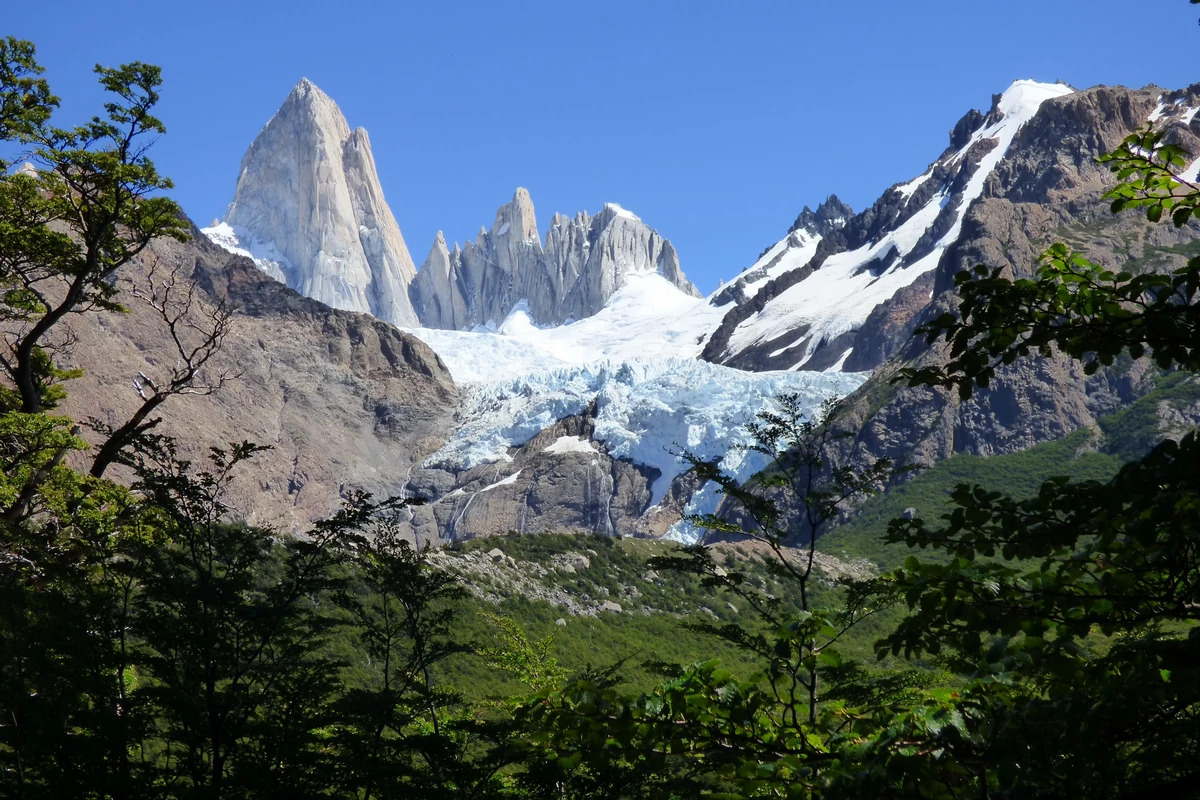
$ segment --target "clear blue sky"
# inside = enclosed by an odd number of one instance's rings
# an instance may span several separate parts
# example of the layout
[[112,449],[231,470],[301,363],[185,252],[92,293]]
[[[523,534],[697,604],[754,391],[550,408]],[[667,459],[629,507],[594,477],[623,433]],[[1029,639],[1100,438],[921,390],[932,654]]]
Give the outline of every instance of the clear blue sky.
[[1179,0],[913,0],[907,2],[782,0],[541,2],[536,0],[392,2],[97,2],[6,0],[0,32],[34,40],[54,89],[65,101],[58,123],[72,123],[99,109],[91,66],[141,60],[164,67],[162,117],[170,129],[153,154],[187,213],[203,225],[222,213],[233,192],[240,156],[298,79],[306,75],[338,102],[352,126],[368,128],[386,196],[419,265],[439,228],[452,240],[470,239],[520,184],[530,189],[543,233],[553,211],[596,210],[607,200],[629,207],[676,244],[686,273],[705,291],[749,264],[764,247],[781,237],[799,210],[834,192],[859,210],[893,183],[915,177],[947,145],[947,130],[971,107],[983,108],[1015,78],[1061,79],[1081,88],[1105,82],[1178,88],[1200,80],[1200,8]]

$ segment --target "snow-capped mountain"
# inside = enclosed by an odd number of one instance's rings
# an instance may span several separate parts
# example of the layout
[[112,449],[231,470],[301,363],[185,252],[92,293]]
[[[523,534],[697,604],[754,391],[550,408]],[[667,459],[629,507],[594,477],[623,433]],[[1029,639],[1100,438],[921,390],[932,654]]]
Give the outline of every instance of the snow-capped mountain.
[[[859,332],[875,308],[934,269],[945,250],[959,238],[964,216],[1023,128],[1045,101],[1071,93],[1065,85],[1018,81],[994,100],[990,113],[969,112],[951,132],[951,146],[920,176],[892,187],[870,208],[858,215],[835,197],[801,214],[786,236],[709,298],[701,298],[682,272],[674,247],[635,215],[609,202],[598,215],[554,216],[542,242],[530,194],[522,188],[498,210],[493,225],[464,246],[449,246],[440,232],[419,272],[401,268],[410,261],[371,169],[356,172],[332,168],[331,143],[371,164],[364,131],[351,134],[335,104],[312,84],[302,80],[247,152],[234,200],[223,223],[206,231],[218,244],[253,256],[262,269],[300,291],[337,307],[366,310],[402,326],[461,331],[488,331],[538,345],[559,361],[575,364],[633,353],[696,358],[750,370],[865,370],[879,363],[872,347],[854,351]],[[361,224],[361,257],[351,257],[339,220],[353,218],[367,207],[372,220],[390,220],[380,236]],[[295,221],[299,208],[329,208],[328,219],[307,227]],[[299,180],[310,172],[337,180]],[[342,198],[366,197],[373,202],[335,202]]]
[[[889,189],[869,208],[857,214],[835,197],[801,213],[786,235],[709,297],[701,298],[682,273],[673,247],[632,213],[610,203],[598,215],[554,216],[544,236],[539,232],[531,198],[523,189],[498,210],[494,224],[464,246],[449,246],[441,234],[407,289],[417,323],[409,331],[437,351],[462,393],[455,431],[406,476],[409,489],[433,501],[413,516],[413,532],[424,541],[520,530],[604,531],[691,537],[684,515],[715,508],[715,494],[691,483],[672,452],[682,446],[706,455],[729,453],[745,423],[780,391],[800,391],[815,409],[824,399],[846,395],[867,380],[866,373],[906,346],[917,319],[951,285],[944,277],[976,254],[980,211],[1004,191],[1020,193],[1078,172],[1080,184],[1104,186],[1090,171],[1099,141],[1114,142],[1152,116],[1142,94],[1121,90],[1068,105],[1073,91],[1064,85],[1017,81],[984,112],[971,111],[953,128],[948,147],[923,174]],[[261,269],[301,288],[308,273],[279,242],[289,238],[264,225],[235,227],[234,216],[206,233],[221,246],[253,256]],[[897,456],[892,445],[912,447],[898,432],[919,416],[908,404],[861,448]],[[1174,124],[1190,125],[1188,93],[1179,100],[1165,94],[1153,114]],[[727,455],[725,467],[745,475],[757,465]],[[270,190],[294,193],[297,183]],[[290,156],[297,165],[313,159]]]
[[611,297],[635,277],[655,274],[684,294],[699,298],[699,294],[682,272],[674,247],[632,213],[610,202],[595,217],[583,212],[572,218],[554,214],[543,246],[529,192],[519,187],[510,203],[500,207],[490,231],[481,229],[475,240],[450,250],[440,231],[411,288],[412,302],[424,327],[468,331],[479,326],[495,328],[517,307],[537,324],[557,324],[590,316],[602,310]]
[[221,247],[251,257],[264,272],[299,292],[336,308],[366,312],[397,325],[460,330],[499,325],[518,304],[540,325],[587,317],[601,310],[612,294],[625,286],[630,275],[656,273],[687,295],[700,296],[684,274],[673,246],[633,214],[610,202],[596,215],[554,216],[543,247],[529,193],[520,187],[511,202],[500,207],[490,230],[481,228],[475,240],[450,248],[439,231],[419,274],[380,187],[366,130],[351,130],[336,103],[305,78],[298,83],[249,148],[242,161],[234,196],[223,218],[203,231]]
[[[891,188],[866,212],[848,219],[824,237],[799,237],[795,231],[766,253],[748,273],[763,277],[751,285],[758,291],[731,311],[704,350],[705,359],[749,369],[842,369],[853,356],[857,334],[875,307],[935,268],[945,250],[959,238],[968,207],[983,194],[988,178],[1003,160],[1018,133],[1046,101],[1072,93],[1066,85],[1018,81],[996,99],[987,116],[974,111],[962,119],[951,134],[951,147],[919,177]],[[877,366],[859,361],[857,370]]]

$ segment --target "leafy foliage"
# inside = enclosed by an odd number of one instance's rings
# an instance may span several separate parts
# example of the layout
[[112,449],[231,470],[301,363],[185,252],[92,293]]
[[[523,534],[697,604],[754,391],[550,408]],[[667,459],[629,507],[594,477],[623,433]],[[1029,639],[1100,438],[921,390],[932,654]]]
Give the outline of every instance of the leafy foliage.
[[[887,579],[908,605],[909,614],[879,646],[891,652],[944,654],[970,679],[955,704],[969,711],[970,737],[948,743],[941,781],[951,787],[950,766],[961,773],[960,786],[1030,797],[1117,797],[1194,796],[1200,729],[1200,698],[1195,695],[1197,576],[1198,443],[1194,432],[1156,445],[1109,480],[1075,482],[1053,477],[1032,497],[1019,500],[977,485],[959,485],[942,527],[930,527],[922,518],[892,521],[888,540],[943,553],[934,563],[911,557]],[[1014,280],[984,268],[958,278],[962,316],[945,315],[924,328],[930,342],[943,337],[951,346],[948,366],[906,371],[910,382],[957,387],[963,397],[988,384],[998,365],[1054,348],[1083,361],[1089,373],[1122,357],[1150,356],[1161,369],[1180,371],[1166,379],[1172,391],[1186,391],[1197,368],[1195,314],[1200,258],[1170,275],[1104,271],[1059,244],[1049,251],[1035,280]],[[1184,154],[1148,128],[1105,157],[1122,181],[1110,194],[1114,211],[1141,207],[1150,221],[1184,225],[1196,208],[1200,188],[1179,178]],[[1110,430],[1149,427],[1132,408],[1110,426]]]
[[[1200,751],[1200,580],[1200,440],[1194,432],[1163,442],[1143,403],[1112,417],[1104,429],[1127,464],[1114,473],[1114,456],[1080,465],[1072,440],[985,467],[969,459],[943,465],[909,485],[939,495],[955,479],[940,525],[917,514],[890,521],[888,544],[932,551],[877,579],[833,582],[816,574],[818,538],[857,500],[875,493],[892,473],[887,460],[856,468],[830,459],[846,430],[835,403],[809,419],[788,394],[749,426],[753,450],[769,464],[746,483],[685,452],[683,458],[726,496],[721,512],[691,520],[714,537],[736,538],[769,555],[770,579],[703,546],[648,554],[604,540],[610,572],[656,570],[670,578],[646,584],[648,598],[686,619],[620,620],[642,638],[677,627],[737,653],[736,671],[713,660],[641,665],[656,676],[631,692],[629,659],[595,667],[507,615],[462,615],[471,602],[460,580],[403,540],[397,516],[413,501],[350,494],[343,509],[296,537],[248,524],[228,500],[241,465],[262,449],[248,441],[214,449],[202,467],[181,459],[170,438],[150,433],[163,398],[195,389],[198,370],[219,345],[230,316],[218,303],[198,344],[174,339],[183,360],[164,389],[143,383],[145,405],[126,425],[94,428],[107,437],[89,473],[71,468],[68,456],[84,448],[73,420],[49,416],[72,374],[55,363],[70,338],[56,337],[67,314],[122,311],[113,276],[157,236],[182,237],[184,227],[146,150],[163,125],[152,114],[161,75],[144,63],[96,71],[113,100],[87,125],[60,130],[49,123],[56,104],[28,42],[0,40],[0,139],[29,147],[40,169],[0,177],[0,320],[7,334],[0,393],[0,794],[23,798],[736,798],[1195,797]],[[1091,370],[1149,354],[1163,371],[1157,401],[1193,398],[1200,258],[1174,273],[1104,270],[1056,244],[1033,279],[1013,280],[985,266],[956,280],[962,306],[921,329],[930,342],[946,341],[948,364],[903,371],[908,381],[956,389],[963,398],[991,382],[999,366],[1058,349]],[[1121,180],[1110,196],[1114,212],[1141,208],[1152,223],[1188,224],[1197,211],[1200,188],[1182,179],[1183,153],[1150,127],[1105,158]],[[473,702],[448,677],[467,660],[524,685],[507,698]],[[629,588],[596,561],[577,574],[575,590],[599,595]],[[146,295],[173,334],[193,295],[173,310],[174,277]],[[890,618],[875,650],[886,666],[851,659],[848,640]],[[671,594],[698,589],[741,608],[705,616]],[[561,541],[506,539],[508,549],[546,556]],[[134,470],[130,487],[103,478],[111,462]],[[1044,474],[1071,463],[1082,481]]]

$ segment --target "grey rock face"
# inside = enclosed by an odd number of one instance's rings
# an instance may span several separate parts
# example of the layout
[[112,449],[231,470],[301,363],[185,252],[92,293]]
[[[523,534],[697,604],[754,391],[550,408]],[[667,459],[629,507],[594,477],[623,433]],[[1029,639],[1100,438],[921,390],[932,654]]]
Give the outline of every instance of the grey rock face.
[[656,272],[689,295],[700,296],[680,268],[678,256],[672,245],[630,212],[610,203],[595,217],[583,212],[572,218],[557,214],[552,219],[543,248],[529,192],[519,187],[510,203],[500,207],[490,231],[481,229],[475,240],[449,250],[440,232],[410,291],[411,302],[423,325],[436,328],[466,330],[478,325],[498,325],[523,301],[532,319],[539,324],[556,324],[589,316],[600,310],[613,293],[623,288],[632,273]]
[[[429,499],[430,503],[415,508],[411,524],[415,541],[424,544],[508,534],[565,533],[660,535],[681,517],[684,503],[699,484],[682,480],[658,506],[651,507],[651,485],[659,476],[658,470],[607,455],[603,444],[593,441],[594,411],[565,418],[543,430],[523,445],[510,451],[508,460],[480,466],[455,474],[434,468],[413,470],[408,493]],[[588,556],[575,554],[560,565],[563,573],[589,568]],[[577,447],[554,447],[565,438],[578,439]]]
[[274,246],[285,260],[279,267],[288,287],[334,308],[370,313],[385,321],[406,327],[418,324],[407,290],[416,272],[399,228],[383,197],[366,130],[351,130],[337,105],[306,78],[299,83],[253,142],[242,161],[234,197],[222,221]]
[[500,207],[490,229],[481,229],[475,240],[449,249],[440,231],[419,274],[382,194],[366,130],[350,128],[337,105],[306,78],[298,84],[252,144],[242,161],[234,197],[222,221],[230,228],[209,229],[215,241],[228,248],[251,252],[260,269],[306,296],[338,309],[366,312],[398,326],[468,330],[478,325],[499,324],[523,301],[532,319],[539,324],[555,324],[596,314],[633,272],[656,271],[689,295],[700,296],[680,268],[678,256],[670,243],[628,211],[610,203],[599,215],[554,216],[544,249],[529,192],[518,188],[511,202]]
[[788,230],[789,234],[799,230],[802,230],[814,235],[827,236],[838,230],[842,229],[855,215],[852,208],[835,195],[830,195],[825,201],[819,204],[817,210],[813,211],[806,205]]
[[598,312],[612,294],[624,287],[630,274],[641,272],[657,272],[677,287],[693,296],[700,296],[681,270],[677,253],[672,245],[631,213],[613,204],[607,204],[595,218],[581,212],[573,220],[558,214],[552,219],[546,245],[547,261],[556,267],[565,290],[560,310],[560,321],[570,318],[582,318]]

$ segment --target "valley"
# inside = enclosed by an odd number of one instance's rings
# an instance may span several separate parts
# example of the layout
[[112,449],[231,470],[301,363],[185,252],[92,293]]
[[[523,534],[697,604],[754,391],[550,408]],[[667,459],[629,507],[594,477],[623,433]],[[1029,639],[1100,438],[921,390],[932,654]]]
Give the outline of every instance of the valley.
[[[234,66],[200,104],[250,144],[236,165],[226,142],[190,146],[223,157],[183,167],[193,187],[228,171],[230,203],[206,228],[196,224],[155,162],[172,107],[163,68],[140,61],[94,68],[105,101],[76,128],[56,127],[77,110],[54,94],[32,41],[0,37],[0,796],[32,800],[670,800],[1200,797],[1200,664],[1200,84],[1174,89],[1016,80],[928,142],[911,135],[952,79],[995,79],[982,63],[945,70],[946,86],[911,80],[918,58],[880,60],[886,48],[854,42],[875,83],[843,64],[821,74],[843,94],[836,121],[790,115],[817,74],[790,49],[820,52],[824,11],[807,10],[782,47],[774,29],[701,51],[673,21],[636,60],[567,76],[558,69],[609,14],[563,7],[546,16],[515,8],[521,35],[473,41],[479,19],[440,10],[374,8],[335,49],[264,35],[237,56],[264,76]],[[806,158],[771,244],[706,273],[707,252],[681,248],[629,205],[621,185],[648,186],[707,214],[696,183],[667,168],[698,153],[708,125],[741,143],[727,161],[696,166],[721,191],[707,247],[724,253],[742,208],[763,205],[730,175],[754,163],[764,188]],[[1009,64],[1021,41],[1051,62],[1072,44],[966,6],[944,24],[966,42],[972,13],[995,28],[985,61]],[[438,197],[474,215],[504,175],[494,219],[444,219],[427,251],[408,249]],[[703,124],[683,123],[690,94],[675,83],[712,62],[747,84],[711,73],[691,90],[713,101]],[[560,206],[567,179],[614,194],[538,217],[528,185]],[[417,110],[404,93],[471,72],[466,95]],[[270,116],[261,89],[302,60],[331,92],[301,77]],[[375,161],[400,144],[432,184],[397,181]],[[795,154],[765,153],[783,119],[842,132],[817,141],[794,123]],[[862,198],[864,174],[888,188],[855,209],[811,176],[847,175],[842,197]],[[686,21],[699,32],[755,15],[713,8]],[[271,27],[342,24],[302,4]],[[1088,8],[1099,37],[1126,39],[1125,20]],[[427,170],[445,148],[466,143],[483,157]],[[439,38],[434,57],[413,61],[413,37]],[[649,6],[619,23],[626,36],[648,27]],[[763,68],[758,58],[787,60],[791,73]],[[772,101],[742,104],[763,82]],[[1114,49],[1109,65],[1141,74]],[[669,147],[651,134],[670,119]],[[894,164],[899,140],[917,155]]]

